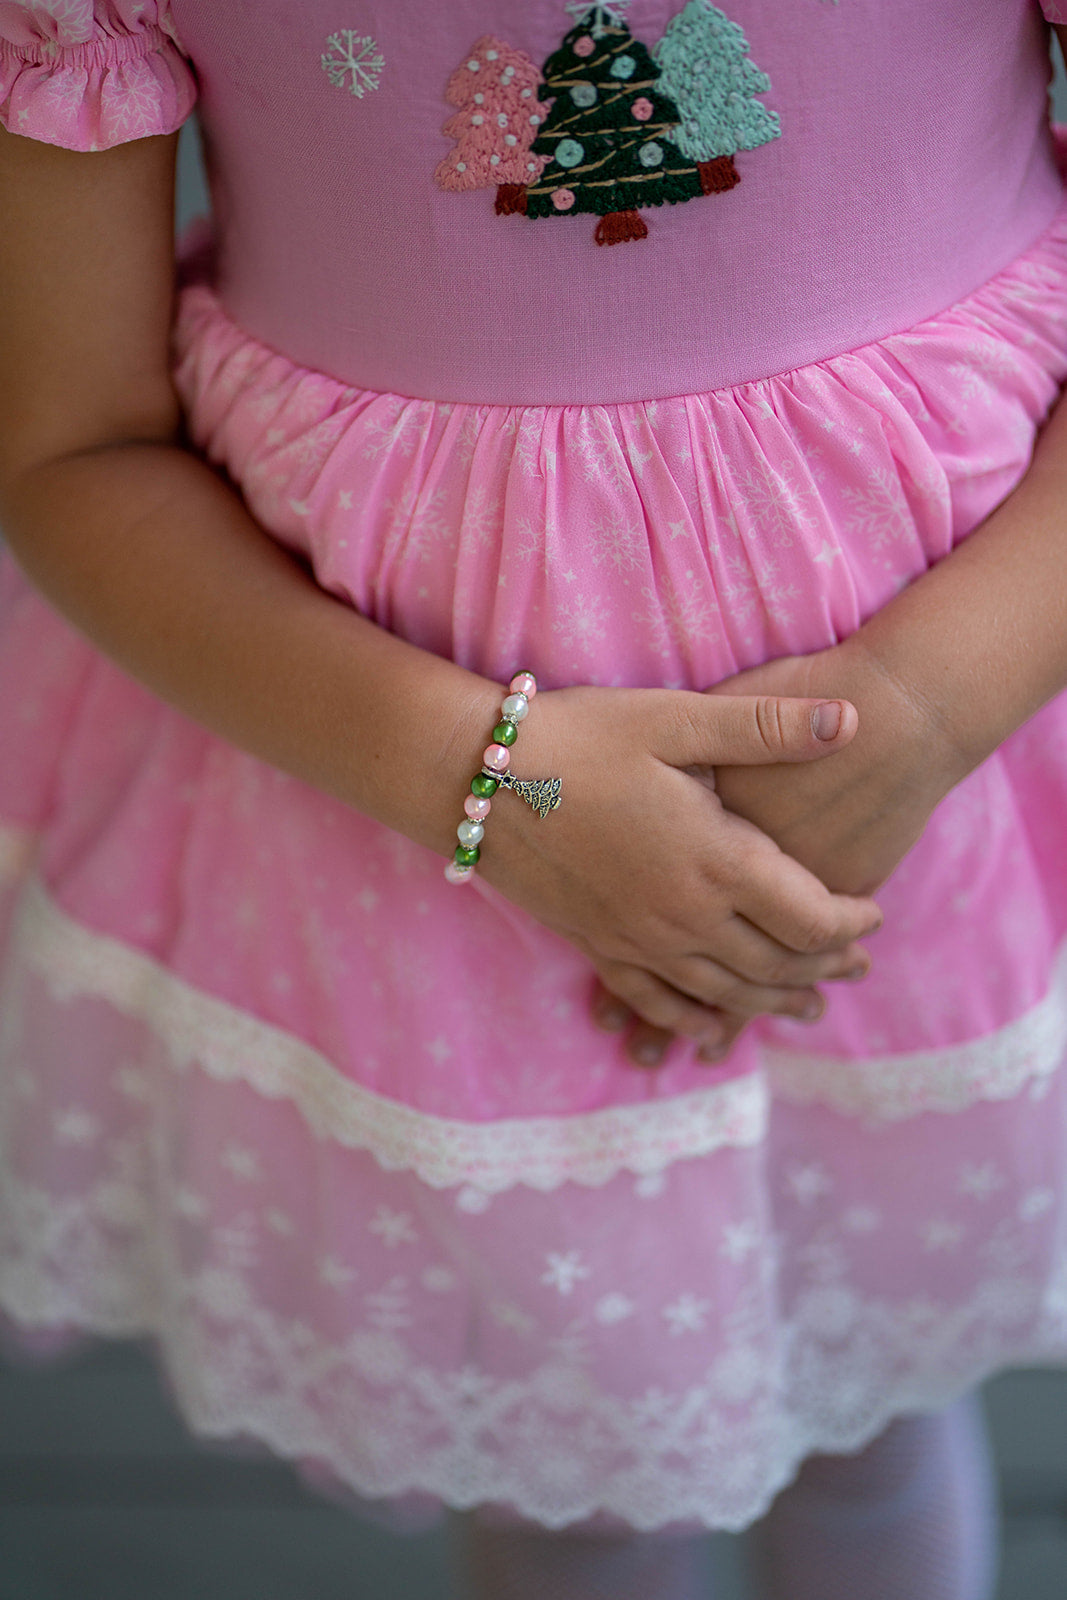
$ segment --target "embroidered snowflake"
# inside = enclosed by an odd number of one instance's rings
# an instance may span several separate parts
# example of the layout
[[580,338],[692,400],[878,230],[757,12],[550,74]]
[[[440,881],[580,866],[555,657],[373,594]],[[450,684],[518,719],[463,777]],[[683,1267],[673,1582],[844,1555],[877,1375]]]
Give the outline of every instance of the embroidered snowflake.
[[739,1223],[729,1223],[724,1225],[722,1230],[723,1236],[719,1252],[735,1263],[743,1262],[752,1250],[757,1248],[763,1235],[759,1223],[753,1219],[747,1219]]
[[328,36],[326,52],[321,56],[321,64],[332,85],[343,89],[347,87],[354,96],[361,98],[368,92],[378,89],[384,61],[374,37],[358,35],[354,30],[344,29]]
[[565,10],[579,23],[592,13],[589,24],[594,37],[598,38],[614,23],[621,23],[633,0],[601,0],[601,4],[593,0],[567,0]]

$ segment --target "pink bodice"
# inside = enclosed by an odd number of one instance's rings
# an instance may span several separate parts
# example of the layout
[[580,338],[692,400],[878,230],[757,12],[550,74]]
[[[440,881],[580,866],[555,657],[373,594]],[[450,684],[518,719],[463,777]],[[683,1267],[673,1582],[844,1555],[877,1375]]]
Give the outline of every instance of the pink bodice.
[[[247,330],[296,361],[355,386],[421,397],[495,403],[598,403],[706,391],[797,367],[904,329],[973,291],[1030,244],[1050,221],[1061,193],[1046,132],[1047,30],[1034,0],[894,0],[733,0],[720,10],[696,0],[697,35],[674,35],[672,87],[681,109],[697,119],[719,100],[719,124],[755,107],[756,138],[734,137],[736,186],[641,210],[648,238],[597,246],[594,215],[566,208],[566,184],[555,184],[550,215],[497,214],[493,155],[514,178],[530,137],[464,127],[480,110],[463,86],[464,65],[477,54],[493,117],[548,111],[536,88],[547,61],[587,21],[555,0],[508,6],[497,0],[364,0],[342,18],[327,0],[252,4],[250,0],[173,0],[173,5],[55,0],[31,7],[0,0],[1,63],[35,79],[36,112],[16,83],[3,105],[9,126],[41,135],[42,108],[61,121],[105,56],[115,74],[148,78],[104,129],[106,143],[165,128],[189,107],[173,89],[174,34],[197,77],[219,245],[215,275],[224,308]],[[618,12],[635,41],[666,67],[665,45],[685,6],[678,0],[633,0]],[[149,51],[164,41],[167,71]],[[485,54],[495,44],[496,78]]]

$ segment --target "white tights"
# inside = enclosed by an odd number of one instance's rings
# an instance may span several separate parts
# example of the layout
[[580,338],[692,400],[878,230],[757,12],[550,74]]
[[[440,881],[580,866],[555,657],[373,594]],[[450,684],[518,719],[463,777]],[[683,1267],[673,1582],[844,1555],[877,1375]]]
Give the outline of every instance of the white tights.
[[[762,1600],[991,1600],[996,1586],[998,1515],[995,1475],[979,1402],[972,1394],[939,1413],[900,1417],[860,1453],[850,1456],[811,1456],[749,1535],[756,1595]],[[699,1535],[638,1534],[632,1531],[547,1530],[532,1524],[473,1515],[463,1518],[463,1543],[471,1600],[716,1600],[707,1584],[705,1543]]]

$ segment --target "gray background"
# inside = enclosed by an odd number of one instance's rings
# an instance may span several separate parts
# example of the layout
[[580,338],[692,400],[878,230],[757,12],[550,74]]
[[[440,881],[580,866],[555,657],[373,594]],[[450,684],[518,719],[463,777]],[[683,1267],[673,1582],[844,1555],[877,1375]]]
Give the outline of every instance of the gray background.
[[[307,1493],[293,1470],[282,1462],[199,1446],[191,1440],[172,1410],[147,1348],[130,1344],[99,1344],[59,1363],[33,1369],[0,1360],[0,1600],[384,1600],[446,1600],[450,1593],[446,1530],[401,1539]],[[1005,1374],[985,1387],[984,1398],[995,1442],[1005,1516],[1004,1559],[998,1600],[1064,1600],[1067,1595],[1067,1374],[1030,1371]],[[721,1534],[709,1542],[709,1600],[749,1600],[742,1540]],[[194,128],[188,127],[181,140],[179,221],[207,208]],[[1067,88],[1058,68],[1056,112],[1067,121]]]

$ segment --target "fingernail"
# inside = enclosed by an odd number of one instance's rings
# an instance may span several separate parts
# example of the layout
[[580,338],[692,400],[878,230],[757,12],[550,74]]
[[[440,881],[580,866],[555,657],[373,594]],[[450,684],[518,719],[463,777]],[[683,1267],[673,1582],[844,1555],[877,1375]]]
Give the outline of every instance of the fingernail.
[[618,1007],[608,1007],[598,1012],[598,1020],[601,1027],[608,1031],[620,1031],[627,1025],[628,1015],[626,1011]]
[[866,976],[870,969],[869,965],[858,965],[848,970],[843,976],[846,981],[856,981]]
[[840,702],[833,701],[823,703],[816,707],[812,714],[812,728],[817,739],[828,742],[837,737],[841,726],[842,716],[842,706]]
[[807,1021],[812,1021],[817,1019],[822,1014],[823,1008],[821,1001],[812,999],[805,1002],[799,1014],[801,1019]]
[[653,1043],[644,1043],[637,1047],[635,1054],[636,1059],[643,1065],[653,1066],[659,1063],[663,1055],[663,1048]]
[[710,1064],[718,1063],[725,1059],[729,1052],[729,1047],[723,1044],[702,1046],[698,1052],[698,1060]]

